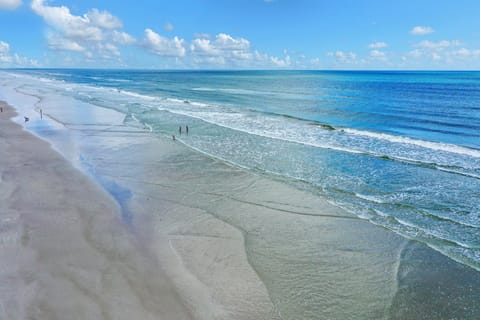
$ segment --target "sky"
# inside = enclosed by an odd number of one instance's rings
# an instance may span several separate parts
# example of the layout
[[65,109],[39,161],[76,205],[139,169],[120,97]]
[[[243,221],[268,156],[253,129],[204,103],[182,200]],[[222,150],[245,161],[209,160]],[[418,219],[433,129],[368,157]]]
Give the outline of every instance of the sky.
[[0,0],[0,68],[36,67],[41,68],[124,68],[147,69],[272,69],[425,70],[480,70],[480,1],[476,0],[167,0],[140,0],[134,1],[102,0]]

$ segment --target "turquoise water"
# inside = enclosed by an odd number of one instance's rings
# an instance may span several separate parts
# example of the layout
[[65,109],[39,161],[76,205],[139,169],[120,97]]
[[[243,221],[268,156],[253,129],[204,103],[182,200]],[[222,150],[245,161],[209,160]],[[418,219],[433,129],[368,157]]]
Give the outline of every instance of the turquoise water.
[[[41,99],[51,94],[70,97],[83,102],[120,111],[126,115],[126,123],[145,126],[155,134],[165,136],[177,135],[177,139],[193,149],[247,169],[273,176],[323,196],[356,215],[404,236],[424,243],[457,261],[480,270],[480,206],[478,200],[480,196],[480,72],[328,72],[306,71],[171,71],[57,70],[17,70],[8,72],[26,83],[18,90],[33,93]],[[189,126],[191,134],[178,136],[178,125]],[[35,82],[28,84],[28,79],[42,79]]]

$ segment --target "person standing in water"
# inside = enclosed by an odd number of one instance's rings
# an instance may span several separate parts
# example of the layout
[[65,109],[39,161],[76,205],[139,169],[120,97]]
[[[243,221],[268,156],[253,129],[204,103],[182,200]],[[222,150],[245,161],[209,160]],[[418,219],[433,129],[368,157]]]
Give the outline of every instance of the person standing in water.
[[179,127],[179,134],[180,136],[182,132],[182,128],[180,125]]
[[186,127],[186,134],[188,137],[189,129],[188,124]]
[[40,109],[40,114],[42,120],[43,118],[43,113],[42,109]]

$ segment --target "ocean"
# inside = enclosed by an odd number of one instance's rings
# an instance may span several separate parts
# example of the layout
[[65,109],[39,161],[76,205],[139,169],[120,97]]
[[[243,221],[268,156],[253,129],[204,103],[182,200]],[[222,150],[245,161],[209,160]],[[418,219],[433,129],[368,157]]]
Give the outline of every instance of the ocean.
[[[113,109],[124,115],[123,125],[148,130],[151,135],[169,139],[173,136],[188,148],[234,167],[276,180],[322,198],[359,218],[425,245],[461,264],[480,272],[480,91],[480,72],[300,71],[154,71],[132,70],[8,70],[0,73],[0,80],[4,88],[15,88],[16,93],[38,98],[34,105],[37,111],[50,101],[72,100],[101,109]],[[71,130],[88,129],[80,124],[62,121],[59,117],[56,125]],[[79,107],[75,112],[80,119],[86,117]],[[189,135],[185,134],[185,126],[189,126]],[[110,119],[103,119],[106,127]],[[179,125],[184,129],[180,136]]]

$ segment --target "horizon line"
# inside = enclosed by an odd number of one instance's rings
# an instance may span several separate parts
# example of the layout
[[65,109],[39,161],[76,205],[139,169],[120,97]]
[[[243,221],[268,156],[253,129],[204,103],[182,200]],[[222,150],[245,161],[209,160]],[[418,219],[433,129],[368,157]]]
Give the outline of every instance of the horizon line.
[[159,68],[136,68],[134,67],[130,68],[114,67],[110,68],[88,67],[5,67],[0,67],[0,70],[4,71],[13,70],[94,70],[139,71],[183,71],[190,72],[195,71],[202,72],[209,71],[207,72],[238,71],[294,71],[292,72],[298,71],[337,72],[480,72],[480,69],[303,69],[271,68],[259,69],[237,68],[215,68],[207,69],[209,68],[201,69],[197,68],[187,69],[189,68],[182,69],[178,68],[178,69],[167,68],[163,69]]

